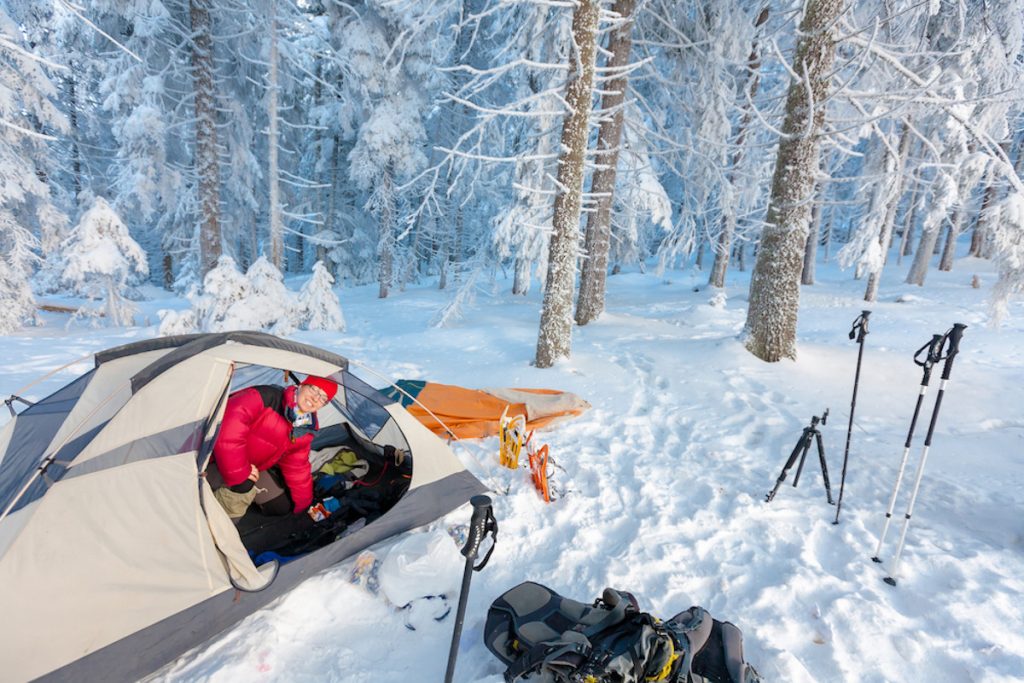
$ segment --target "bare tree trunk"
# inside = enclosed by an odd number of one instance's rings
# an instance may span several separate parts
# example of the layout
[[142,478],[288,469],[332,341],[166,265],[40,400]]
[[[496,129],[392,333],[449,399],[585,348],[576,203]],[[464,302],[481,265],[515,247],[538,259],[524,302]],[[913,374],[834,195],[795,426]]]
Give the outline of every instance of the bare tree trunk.
[[572,306],[575,281],[585,155],[592,104],[599,8],[599,0],[579,0],[572,17],[572,32],[575,48],[569,56],[570,74],[566,95],[568,111],[563,123],[552,231],[535,363],[538,368],[551,367],[556,359],[569,356],[571,348]]
[[793,64],[798,77],[790,83],[786,105],[786,111],[774,174],[768,211],[751,280],[748,313],[745,326],[747,349],[760,359],[770,362],[796,357],[796,329],[799,304],[799,284],[810,215],[809,200],[812,194],[819,162],[819,134],[822,129],[835,49],[835,22],[843,10],[844,0],[807,0]]
[[195,165],[198,178],[198,196],[200,217],[199,264],[201,278],[216,265],[222,249],[219,219],[219,164],[216,125],[216,106],[214,94],[214,68],[212,34],[212,23],[209,8],[210,0],[190,0],[190,16],[193,39],[191,58],[193,70],[195,121]]
[[394,221],[395,215],[392,170],[389,162],[379,181],[379,186],[375,191],[380,192],[383,199],[380,205],[380,213],[379,218],[380,232],[377,251],[379,268],[378,272],[379,298],[387,298],[393,282],[393,276],[396,239]]
[[631,48],[632,16],[635,0],[616,0],[613,9],[620,22],[610,34],[608,49],[610,54],[605,66],[609,73],[618,74],[609,81],[601,106],[603,114],[598,133],[596,159],[597,167],[592,176],[591,193],[597,201],[596,210],[588,213],[585,234],[585,258],[582,264],[581,277],[575,315],[576,324],[585,325],[600,315],[604,308],[607,268],[610,244],[611,218],[623,121],[623,104],[629,78],[621,71],[628,65]]
[[942,227],[937,225],[934,229],[928,230],[923,226],[917,249],[905,283],[923,286],[931,258]]
[[457,285],[461,279],[463,253],[464,233],[464,214],[462,206],[458,205],[456,209],[455,220],[455,229],[453,237],[454,241],[452,251],[450,255],[451,275],[453,282]]
[[947,272],[952,270],[955,253],[955,249],[956,241],[960,233],[964,215],[967,210],[962,202],[956,210],[952,218],[949,222],[946,233],[945,240],[938,268],[941,271]]
[[822,214],[822,204],[819,198],[824,186],[820,182],[814,194],[819,200],[813,205],[810,227],[805,245],[801,281],[802,285],[813,285],[815,281],[815,270],[820,227]]
[[[317,212],[322,218],[321,232],[327,229],[328,221],[325,208],[331,200],[322,191],[316,193]],[[316,78],[314,86],[314,101],[318,107],[322,104],[322,80],[323,72],[321,59],[316,60]],[[315,259],[330,269],[327,259],[327,248],[318,240],[315,246]],[[324,132],[317,130],[316,135],[316,151],[314,164],[320,163],[324,149]],[[329,176],[333,183],[333,169],[328,169]],[[332,185],[328,192],[334,189]]]
[[278,152],[278,54],[276,24],[276,2],[271,0],[270,7],[269,66],[267,84],[268,146],[268,186],[269,240],[269,257],[271,262],[279,271],[284,272],[283,245],[283,220],[280,199]]
[[78,120],[78,114],[79,104],[77,94],[77,82],[78,76],[75,63],[71,60],[70,65],[71,73],[65,79],[69,101],[70,148],[72,160],[72,176],[74,196],[74,205],[77,207],[82,188],[81,171],[81,157],[78,142],[80,134]]
[[512,293],[515,295],[524,295],[528,293],[530,279],[531,265],[529,260],[517,257],[514,264],[514,280]]
[[[327,206],[324,216],[324,233],[333,234],[336,208],[337,185],[340,139],[336,134],[333,138],[333,146],[331,152],[330,166],[328,176]],[[321,243],[317,248],[318,260],[323,261],[327,266],[327,247]],[[334,271],[333,267],[328,269]]]
[[912,188],[909,202],[904,222],[904,228],[901,240],[901,245],[897,257],[897,265],[901,264],[903,257],[912,253],[912,238],[917,215],[917,198],[919,190],[919,183],[915,182],[914,187]]
[[[743,157],[745,138],[753,115],[752,102],[759,88],[760,78],[760,54],[758,41],[755,37],[748,59],[747,70],[749,89],[735,142],[736,148],[726,180],[730,187],[734,186],[737,169]],[[728,207],[723,217],[715,251],[715,257],[709,278],[709,285],[719,288],[724,287],[731,251],[730,247],[736,229],[737,221],[735,207]],[[755,32],[767,21],[769,14],[769,7],[765,5],[755,21]]]
[[995,173],[990,169],[986,176],[986,187],[973,228],[971,243],[968,256],[982,257],[984,245],[987,237],[989,218],[989,213],[996,200],[998,192],[998,184],[995,179]]
[[448,254],[449,250],[447,244],[447,238],[446,236],[439,251],[439,269],[438,290],[446,290],[448,283],[448,270],[450,266]]
[[910,125],[904,124],[901,134],[893,180],[894,186],[886,206],[886,211],[880,231],[879,238],[879,245],[883,251],[882,261],[877,270],[872,270],[869,275],[864,297],[865,302],[876,302],[881,274],[888,257],[888,251],[896,215],[903,193],[904,171],[909,153],[911,140]]
[[163,269],[163,288],[168,291],[172,291],[174,282],[173,269],[173,260],[172,256],[165,246],[163,249],[162,261]]

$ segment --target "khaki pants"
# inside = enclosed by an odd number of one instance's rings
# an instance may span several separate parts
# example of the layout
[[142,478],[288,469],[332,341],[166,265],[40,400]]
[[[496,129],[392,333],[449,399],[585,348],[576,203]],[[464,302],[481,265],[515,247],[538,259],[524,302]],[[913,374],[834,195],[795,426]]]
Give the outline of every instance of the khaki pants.
[[225,486],[222,476],[212,459],[206,471],[207,480],[214,491],[214,496],[234,521],[241,518],[252,504],[256,504],[262,513],[268,515],[281,515],[291,513],[291,503],[285,489],[279,479],[279,471],[274,468],[259,473],[259,477],[252,489],[245,493],[237,493]]

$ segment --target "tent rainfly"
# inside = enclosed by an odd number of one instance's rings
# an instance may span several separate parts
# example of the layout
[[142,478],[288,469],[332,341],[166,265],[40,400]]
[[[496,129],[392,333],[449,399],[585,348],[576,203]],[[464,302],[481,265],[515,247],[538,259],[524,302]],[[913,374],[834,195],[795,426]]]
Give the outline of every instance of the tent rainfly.
[[[0,669],[4,681],[135,680],[150,673],[253,613],[309,576],[381,540],[440,518],[485,488],[463,468],[448,446],[395,402],[350,374],[346,357],[255,331],[163,337],[98,352],[93,369],[12,418],[0,433],[0,615]],[[299,377],[310,374],[332,377],[341,387],[333,402],[320,411],[321,433],[344,430],[368,449],[403,448],[412,458],[412,476],[407,493],[381,517],[319,549],[285,562],[254,565],[237,529],[214,498],[204,475],[229,393],[248,386],[282,382],[283,371]]]

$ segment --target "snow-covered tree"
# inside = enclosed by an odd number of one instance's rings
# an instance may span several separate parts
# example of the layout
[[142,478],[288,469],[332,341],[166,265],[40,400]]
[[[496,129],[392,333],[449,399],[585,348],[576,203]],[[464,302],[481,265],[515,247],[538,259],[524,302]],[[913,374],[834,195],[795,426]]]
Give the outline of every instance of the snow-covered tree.
[[328,270],[322,262],[318,261],[314,264],[312,275],[308,281],[304,284],[299,294],[299,302],[302,328],[309,330],[328,330],[343,331],[345,327],[345,322],[341,306],[338,297],[333,288],[334,279]]
[[1008,305],[1011,298],[1024,292],[1024,190],[1015,187],[996,209],[996,217],[991,221],[992,231],[993,249],[999,269],[999,278],[994,289],[990,307],[992,324],[998,325],[1007,314]]
[[358,189],[368,194],[365,207],[377,220],[378,235],[377,246],[379,296],[386,299],[400,269],[396,267],[397,247],[400,236],[399,196],[396,185],[411,179],[425,167],[427,160],[425,155],[426,135],[421,118],[426,103],[412,73],[386,68],[397,27],[378,17],[366,16],[353,22],[351,46],[352,67],[362,79],[359,85],[366,91],[365,118],[357,134],[355,144],[349,155],[349,176]]
[[25,42],[23,29],[35,27],[17,24],[4,8],[0,8],[0,310],[0,333],[10,332],[34,317],[34,301],[29,285],[29,278],[36,266],[39,240],[34,230],[48,232],[61,215],[51,202],[52,189],[48,181],[49,144],[57,140],[53,134],[67,130],[67,120],[53,104],[57,92],[45,70],[56,66],[37,56]]
[[246,298],[229,307],[221,329],[256,329],[267,330],[274,334],[285,335],[292,333],[297,327],[301,312],[293,294],[285,286],[282,273],[264,256],[260,256],[245,273],[250,285]]
[[[0,334],[7,334],[19,328],[34,317],[35,300],[27,279],[26,264],[22,263],[25,259],[17,257],[15,253],[22,252],[29,256],[35,243],[31,234],[12,221],[11,217],[0,210],[0,242],[5,249],[0,256]],[[9,251],[12,246],[16,251]]]
[[581,0],[574,10],[572,27],[575,49],[570,58],[570,74],[565,97],[567,111],[562,125],[561,146],[549,249],[548,266],[538,337],[535,364],[541,368],[551,367],[557,359],[569,357],[571,348],[572,307],[575,284],[586,152],[594,91],[594,76],[600,9],[599,0]]
[[819,133],[824,123],[835,52],[835,23],[843,11],[844,0],[810,0],[805,7],[794,65],[796,72],[788,92],[786,109],[767,218],[750,287],[749,307],[745,326],[746,348],[758,358],[770,362],[795,357],[800,278],[810,216],[810,201],[819,162]]
[[161,334],[180,334],[193,326],[200,331],[217,332],[236,330],[263,330],[280,335],[290,334],[297,328],[303,314],[302,306],[284,284],[282,273],[263,255],[253,263],[244,275],[238,269],[234,259],[225,254],[219,258],[216,266],[208,272],[203,281],[202,290],[189,293],[188,297],[193,305],[191,314],[168,311],[162,312]]
[[[239,328],[224,324],[231,310],[248,297],[251,289],[251,284],[248,278],[240,272],[234,259],[223,253],[218,259],[216,266],[203,277],[201,290],[191,292],[189,298],[192,302],[198,329],[204,331],[221,331]],[[252,327],[244,327],[241,329],[255,329]]]
[[220,166],[217,139],[216,88],[214,73],[214,58],[213,21],[211,15],[211,0],[189,0],[189,13],[192,38],[191,44],[195,144],[195,169],[198,177],[199,215],[199,258],[201,273],[210,270],[222,252],[222,240],[220,224]]
[[93,301],[102,301],[102,307],[82,306],[75,316],[96,318],[102,310],[108,325],[116,326],[131,325],[136,308],[126,297],[132,275],[148,275],[148,267],[144,251],[132,237],[123,221],[104,199],[97,197],[90,208],[83,214],[63,247],[64,267],[62,279],[71,290]]
[[626,95],[628,80],[627,71],[632,43],[634,0],[616,0],[612,10],[617,16],[616,23],[609,36],[608,50],[610,54],[605,65],[610,75],[601,103],[602,115],[598,133],[596,155],[597,167],[592,175],[591,190],[597,205],[595,210],[588,213],[584,241],[585,258],[582,264],[579,291],[576,305],[575,322],[583,326],[597,317],[604,309],[607,264],[610,247],[612,211],[624,120],[623,106]]

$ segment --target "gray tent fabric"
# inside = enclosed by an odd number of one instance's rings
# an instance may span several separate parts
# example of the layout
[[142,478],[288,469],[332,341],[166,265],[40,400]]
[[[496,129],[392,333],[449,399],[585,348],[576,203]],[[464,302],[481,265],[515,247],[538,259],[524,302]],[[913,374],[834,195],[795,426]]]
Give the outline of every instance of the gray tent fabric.
[[[57,433],[71,408],[86,388],[95,373],[91,371],[61,389],[44,401],[31,406],[21,413],[11,434],[7,449],[8,456],[0,460],[0,511],[7,509],[18,493],[18,489],[29,477],[39,464],[43,451]],[[26,498],[23,504],[31,502],[46,489],[40,481],[39,488]]]
[[[347,359],[334,353],[254,331],[150,339],[95,354],[95,368],[13,418],[0,433],[0,611],[13,616],[0,631],[0,670],[5,681],[137,680],[239,621],[316,572],[390,536],[433,521],[485,490],[445,444],[399,406],[349,373]],[[230,391],[280,372],[280,376],[330,375],[345,388],[320,415],[322,429],[344,429],[366,444],[404,448],[413,460],[409,491],[382,517],[324,547],[284,564],[274,575],[272,565],[254,566],[227,515],[214,499],[202,473]]]

